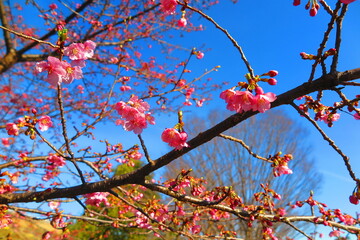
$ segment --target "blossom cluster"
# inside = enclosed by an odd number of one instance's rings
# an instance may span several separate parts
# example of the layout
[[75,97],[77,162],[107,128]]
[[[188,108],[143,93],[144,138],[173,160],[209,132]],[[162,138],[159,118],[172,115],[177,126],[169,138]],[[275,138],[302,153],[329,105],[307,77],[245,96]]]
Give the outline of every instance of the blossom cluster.
[[281,154],[281,152],[280,152],[271,157],[271,158],[273,170],[273,175],[276,177],[287,174],[291,174],[293,173],[291,169],[288,166],[288,162],[293,159],[292,155],[291,154],[287,154],[282,157],[280,156]]
[[161,138],[164,142],[168,143],[171,147],[173,147],[178,150],[182,149],[183,147],[187,147],[190,146],[186,143],[188,134],[184,131],[178,131],[177,129],[173,128],[166,128],[163,132],[161,136]]
[[272,102],[276,100],[276,95],[270,92],[264,94],[263,90],[259,86],[256,89],[257,94],[254,96],[249,90],[241,91],[230,89],[224,91],[220,94],[220,98],[224,99],[227,104],[227,109],[231,111],[235,111],[239,113],[246,111],[258,111],[262,113],[270,109]]
[[136,134],[141,134],[143,130],[147,127],[147,123],[154,125],[155,123],[154,118],[151,114],[146,112],[150,109],[149,104],[141,99],[134,95],[133,95],[127,103],[121,101],[117,103],[114,107],[122,118],[116,121],[117,125],[122,125],[126,131],[132,131]]
[[72,83],[74,79],[80,79],[83,77],[82,72],[82,67],[85,67],[85,60],[93,56],[96,45],[93,41],[89,40],[84,43],[73,43],[69,46],[64,48],[64,55],[69,57],[72,61],[69,63],[58,58],[50,56],[47,59],[47,61],[42,61],[37,63],[35,69],[36,73],[47,72],[47,76],[46,81],[55,86],[59,83],[63,82],[68,84]]
[[[305,5],[305,9],[310,11],[309,12],[310,16],[314,17],[315,16],[316,16],[318,11],[320,7],[319,2],[318,4],[317,0],[308,0],[307,4]],[[341,0],[339,1],[345,4],[349,4],[357,0]],[[301,0],[293,0],[293,5],[296,6],[300,5],[301,4]]]
[[[317,121],[323,121],[330,127],[332,126],[334,121],[336,121],[340,118],[340,114],[337,113],[335,108],[333,107],[329,107],[322,104],[319,100],[315,100],[310,96],[304,96],[305,100],[305,103],[299,105],[299,107],[304,113],[308,115],[308,110],[311,109],[315,112],[315,118],[313,118]],[[300,97],[299,100],[301,99]]]
[[[236,86],[230,89],[225,90],[220,94],[220,98],[224,100],[227,104],[227,109],[231,111],[235,111],[239,113],[249,111],[258,111],[262,113],[270,109],[272,102],[276,100],[276,94],[269,92],[265,94],[263,90],[258,84],[259,81],[266,82],[270,85],[276,85],[277,81],[273,77],[277,76],[279,72],[272,70],[268,72],[261,75],[257,75],[253,78],[250,74],[246,74],[245,76],[248,82],[239,82],[237,86],[245,91],[235,90]],[[255,91],[255,95],[251,92]]]
[[55,154],[51,154],[46,158],[47,162],[45,174],[42,178],[45,181],[52,179],[60,174],[59,170],[58,169],[59,167],[63,167],[66,163],[64,159],[64,158]]
[[95,206],[98,207],[101,205],[99,204],[104,204],[104,206],[110,206],[110,204],[108,201],[107,196],[110,194],[107,192],[97,192],[93,193],[85,194],[84,196],[86,199],[85,203],[89,205]]
[[[46,131],[51,127],[53,126],[53,122],[52,122],[50,117],[46,115],[44,115],[39,118],[35,117],[25,116],[24,118],[20,118],[14,123],[11,122],[6,124],[6,128],[8,135],[18,136],[20,133],[20,129],[23,127],[27,127],[27,130],[25,131],[25,135],[29,135],[31,139],[35,139],[35,133],[34,129],[36,124],[38,124],[40,131]],[[2,142],[5,146],[9,146],[11,144],[11,140],[7,139],[2,139]]]

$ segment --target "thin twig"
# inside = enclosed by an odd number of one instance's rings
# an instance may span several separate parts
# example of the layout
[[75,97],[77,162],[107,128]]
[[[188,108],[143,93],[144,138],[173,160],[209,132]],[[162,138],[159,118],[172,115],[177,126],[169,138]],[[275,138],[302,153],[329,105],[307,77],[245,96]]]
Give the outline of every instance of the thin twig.
[[227,30],[220,26],[216,21],[206,14],[199,10],[195,8],[183,3],[179,1],[177,1],[178,4],[195,12],[199,14],[203,17],[209,21],[217,28],[225,34],[228,39],[232,42],[235,47],[239,52],[243,61],[245,64],[252,78],[254,78],[255,77],[254,72],[242,49],[235,39],[229,34]]
[[[317,64],[325,60],[322,58],[323,52],[324,48],[325,50],[326,44],[329,39],[330,34],[334,27],[334,24],[337,18],[337,14],[341,6],[341,2],[339,5],[339,2],[336,6],[335,10],[332,13],[332,17],[329,23],[328,22],[328,27],[324,34],[324,36],[322,42],[321,42],[317,52],[317,56],[315,62],[313,63],[309,79],[308,81],[311,82],[314,78]],[[324,71],[324,65],[323,67],[323,73]]]
[[153,159],[152,161],[149,155],[145,144],[141,136],[141,134],[138,134],[138,137],[139,139],[143,150],[146,158],[149,164],[150,163],[152,165],[154,165]]
[[307,237],[308,240],[313,240],[313,238],[308,235],[303,231],[297,227],[293,224],[289,222],[286,222],[286,224],[287,224],[303,235],[306,237]]
[[219,136],[225,139],[227,139],[241,144],[248,152],[248,153],[254,157],[267,162],[272,163],[272,161],[266,158],[260,156],[253,152],[249,146],[245,144],[245,142],[239,139],[235,138],[234,137],[222,134],[219,134]]
[[342,157],[346,167],[351,177],[356,183],[360,182],[360,180],[356,178],[355,174],[352,169],[350,162],[350,158],[343,153],[342,151],[335,143],[331,138],[327,136],[325,132],[319,127],[317,123],[300,109],[296,104],[292,102],[290,105],[295,108],[298,112],[300,114],[306,118],[319,132],[322,136],[324,140],[328,142],[331,147]]
[[7,31],[12,33],[25,39],[32,40],[39,43],[46,44],[54,48],[59,48],[59,46],[57,45],[55,45],[49,42],[45,41],[29,36],[22,33],[17,32],[13,30],[12,30],[0,25],[0,28]]
[[66,124],[66,119],[64,115],[64,110],[62,97],[61,90],[61,83],[59,82],[57,86],[58,96],[57,94],[61,118],[62,130],[63,130],[62,134],[65,142],[66,148],[67,151],[70,156],[70,158],[66,158],[71,161],[75,167],[78,173],[83,184],[87,183],[86,182],[81,170],[74,159],[74,155],[70,147],[70,143],[68,138]]
[[[336,26],[337,24],[336,31],[336,35],[335,46],[336,52],[334,56],[333,55],[333,59],[330,72],[335,74],[337,67],[339,54],[340,50],[341,42],[342,24],[345,14],[348,8],[348,6],[347,4],[343,4],[342,3],[343,7],[339,16],[336,20]],[[341,4],[341,2],[339,0],[337,4]]]

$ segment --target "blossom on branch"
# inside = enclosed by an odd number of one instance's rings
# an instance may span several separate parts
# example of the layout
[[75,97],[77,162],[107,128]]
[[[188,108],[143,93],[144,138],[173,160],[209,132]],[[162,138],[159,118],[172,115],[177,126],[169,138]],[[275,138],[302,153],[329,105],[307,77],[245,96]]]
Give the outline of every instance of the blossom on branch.
[[149,104],[141,99],[134,95],[133,95],[127,103],[121,101],[116,104],[114,108],[116,109],[119,115],[123,118],[119,120],[118,119],[116,123],[123,126],[126,131],[133,131],[137,134],[141,134],[143,130],[147,127],[147,123],[154,125],[155,124],[154,117],[150,113],[146,113],[150,108]]
[[94,53],[94,50],[97,44],[90,40],[85,41],[87,42],[81,43],[73,43],[69,46],[64,48],[64,55],[69,57],[72,60],[85,60],[90,58],[93,57]]
[[163,132],[161,136],[161,138],[164,142],[168,143],[172,148],[173,146],[176,150],[180,150],[184,147],[186,147],[190,146],[186,143],[187,139],[187,133],[183,131],[181,132],[173,128],[166,128]]
[[165,15],[170,15],[174,14],[176,9],[177,3],[177,1],[175,0],[160,0],[161,6],[160,4],[161,8],[161,9]]
[[104,204],[104,206],[110,206],[110,204],[108,201],[107,196],[110,194],[107,192],[94,192],[96,193],[85,194],[84,197],[87,198],[85,202],[87,204],[98,207],[101,205],[99,204]]
[[41,131],[46,131],[51,127],[53,126],[53,122],[52,122],[50,117],[46,115],[42,116],[39,120],[38,118],[38,122],[40,130]]

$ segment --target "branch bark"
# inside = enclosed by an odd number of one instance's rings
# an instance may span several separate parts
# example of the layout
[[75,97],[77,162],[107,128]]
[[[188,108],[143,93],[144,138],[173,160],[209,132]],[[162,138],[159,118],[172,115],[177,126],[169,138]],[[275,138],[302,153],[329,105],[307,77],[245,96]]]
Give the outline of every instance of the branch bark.
[[[188,142],[190,147],[184,148],[180,150],[173,150],[159,158],[153,161],[153,164],[148,164],[132,172],[118,176],[102,181],[92,183],[88,183],[68,188],[58,188],[48,189],[44,191],[19,193],[4,194],[0,195],[0,204],[5,204],[23,202],[38,202],[50,199],[59,198],[73,198],[76,196],[96,192],[104,192],[108,191],[112,188],[128,184],[140,184],[144,182],[145,176],[166,165],[195,148],[209,141],[223,132],[235,126],[239,123],[257,114],[259,112],[245,112],[243,113],[236,113],[213,127],[199,134]],[[281,105],[291,104],[294,99],[321,90],[332,89],[345,82],[360,78],[360,68],[358,68],[339,73],[325,75],[311,82],[307,82],[278,96],[276,100],[272,103],[271,108],[277,107]]]

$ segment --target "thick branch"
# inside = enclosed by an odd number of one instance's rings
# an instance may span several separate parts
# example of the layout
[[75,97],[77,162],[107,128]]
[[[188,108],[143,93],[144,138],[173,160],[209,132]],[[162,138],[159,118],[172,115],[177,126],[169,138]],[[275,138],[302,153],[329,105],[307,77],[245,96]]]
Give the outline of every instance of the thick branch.
[[[79,195],[96,192],[105,192],[117,186],[128,184],[141,184],[146,176],[192,150],[209,141],[223,132],[235,126],[239,123],[257,114],[259,112],[251,112],[237,113],[233,115],[211,128],[199,134],[187,143],[191,146],[180,150],[173,150],[159,158],[154,160],[154,164],[148,164],[132,172],[111,178],[106,180],[93,183],[89,183],[68,188],[56,189],[56,188],[44,191],[36,192],[16,193],[4,194],[0,195],[0,204],[14,203],[19,202],[37,202],[49,199],[58,198],[72,198]],[[360,78],[360,68],[359,68],[331,75],[326,75],[311,82],[307,82],[297,87],[278,96],[276,100],[272,103],[271,107],[274,108],[281,105],[291,104],[294,99],[320,90],[331,89],[346,81],[350,81],[355,79]]]

